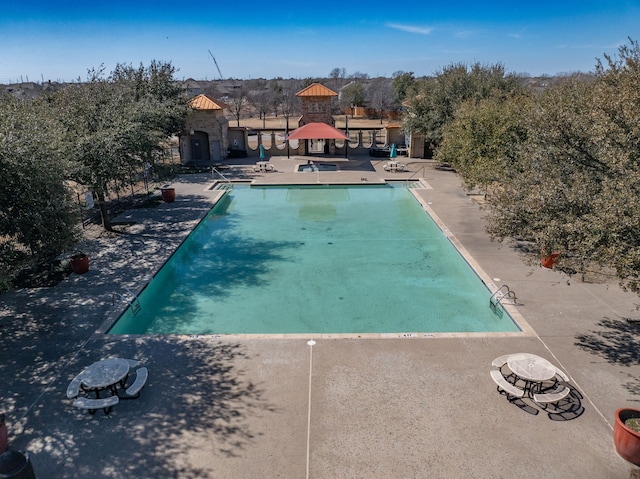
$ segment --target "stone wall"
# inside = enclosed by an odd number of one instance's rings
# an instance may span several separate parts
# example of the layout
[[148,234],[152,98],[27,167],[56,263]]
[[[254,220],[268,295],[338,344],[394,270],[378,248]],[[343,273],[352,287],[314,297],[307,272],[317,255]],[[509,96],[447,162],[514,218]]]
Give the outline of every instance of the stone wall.
[[299,127],[309,123],[318,122],[335,126],[335,122],[331,110],[331,97],[323,96],[324,97],[314,96],[308,97],[301,97],[302,103],[302,115],[298,121],[298,125]]
[[[228,131],[229,131],[228,120],[222,111],[213,110],[194,110],[187,118],[185,124],[185,130],[181,136],[179,141],[181,161],[183,164],[195,162],[200,163],[218,163],[226,159],[229,146],[229,142]],[[198,155],[197,149],[200,144],[206,142],[207,155],[202,152]]]

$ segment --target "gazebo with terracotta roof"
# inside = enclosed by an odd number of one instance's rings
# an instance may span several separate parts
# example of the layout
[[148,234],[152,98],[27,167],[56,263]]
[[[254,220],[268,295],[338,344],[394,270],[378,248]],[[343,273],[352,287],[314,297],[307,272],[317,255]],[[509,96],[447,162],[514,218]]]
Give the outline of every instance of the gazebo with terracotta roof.
[[186,119],[184,132],[180,135],[180,155],[182,164],[193,163],[203,164],[220,162],[225,158],[228,145],[228,121],[223,112],[229,106],[220,100],[213,99],[203,94],[201,94],[191,99],[190,104],[192,110]]

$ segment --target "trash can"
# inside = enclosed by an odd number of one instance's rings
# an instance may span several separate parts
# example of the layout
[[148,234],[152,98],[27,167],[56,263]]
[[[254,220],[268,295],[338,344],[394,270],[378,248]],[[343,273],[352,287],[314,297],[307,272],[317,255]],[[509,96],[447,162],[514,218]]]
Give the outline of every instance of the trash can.
[[14,450],[7,450],[0,455],[0,479],[36,479],[28,453],[26,452]]

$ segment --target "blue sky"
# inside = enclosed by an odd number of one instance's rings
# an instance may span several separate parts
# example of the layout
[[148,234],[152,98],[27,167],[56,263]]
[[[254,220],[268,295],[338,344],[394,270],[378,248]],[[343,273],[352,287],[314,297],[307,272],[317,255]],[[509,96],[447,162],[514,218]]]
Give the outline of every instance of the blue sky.
[[347,75],[358,72],[373,76],[390,76],[397,71],[412,71],[416,76],[431,75],[450,63],[502,63],[508,71],[536,75],[593,70],[597,59],[614,52],[629,39],[640,40],[640,0],[628,1],[546,1],[528,2],[504,1],[482,2],[457,0],[434,2],[411,0],[400,2],[298,1],[256,2],[252,0],[218,1],[115,0],[99,2],[37,0],[0,7],[0,82],[85,79],[87,70],[104,64],[108,72],[118,63],[147,64],[153,59],[169,61],[178,69],[177,78],[218,79],[218,73],[209,52],[213,53],[225,78],[290,78],[325,77],[336,67],[346,69]]

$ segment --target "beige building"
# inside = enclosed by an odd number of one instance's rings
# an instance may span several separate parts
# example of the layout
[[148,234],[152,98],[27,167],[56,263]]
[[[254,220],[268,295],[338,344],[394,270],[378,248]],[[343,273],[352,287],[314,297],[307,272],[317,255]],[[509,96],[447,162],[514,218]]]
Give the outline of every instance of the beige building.
[[226,158],[229,145],[228,133],[229,129],[228,120],[224,114],[224,109],[229,107],[225,103],[210,98],[203,93],[191,99],[190,104],[193,110],[186,120],[185,129],[179,139],[180,158],[182,164],[195,163],[205,164],[212,163],[219,163]]

